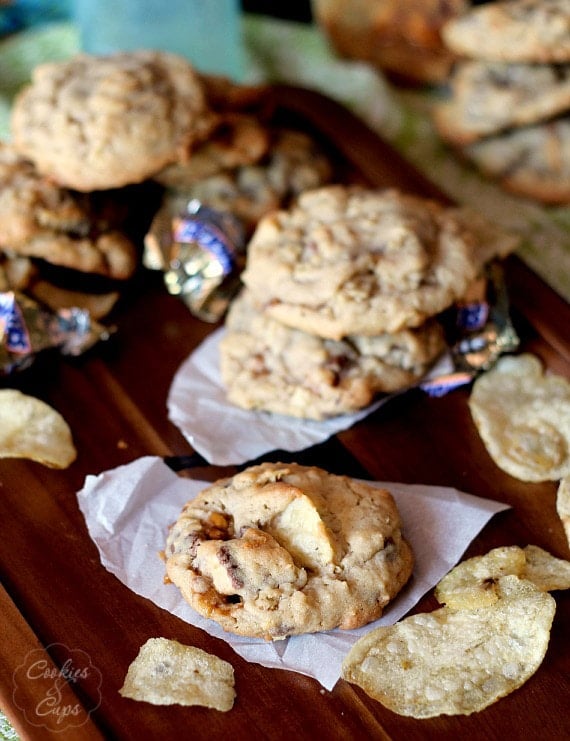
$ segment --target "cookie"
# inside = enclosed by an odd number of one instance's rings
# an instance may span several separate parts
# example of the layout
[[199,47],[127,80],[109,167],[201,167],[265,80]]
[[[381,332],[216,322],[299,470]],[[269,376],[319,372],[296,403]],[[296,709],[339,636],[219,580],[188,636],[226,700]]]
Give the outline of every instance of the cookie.
[[200,181],[243,165],[254,164],[264,156],[269,147],[270,136],[268,130],[252,116],[233,114],[224,117],[208,139],[194,150],[187,162],[171,164],[154,176],[154,180],[166,187],[182,190],[190,187]]
[[[162,173],[157,178],[163,183],[182,191],[188,198],[194,198],[218,210],[231,212],[242,221],[247,232],[251,233],[263,216],[279,208],[287,205],[305,190],[314,188],[330,181],[333,170],[330,160],[311,137],[303,132],[287,129],[271,130],[268,150],[258,162],[231,167],[220,167],[219,172],[197,180],[192,160]],[[176,180],[171,176],[176,172]]]
[[474,7],[465,13],[447,21],[442,29],[442,36],[448,48],[456,54],[482,60],[514,62],[536,62],[545,63],[570,61],[570,0],[504,0]]
[[219,623],[225,631],[274,641],[298,634],[336,629],[354,629],[378,618],[387,604],[411,577],[413,554],[401,531],[401,520],[393,498],[388,491],[342,476],[332,475],[322,469],[295,464],[263,463],[216,482],[187,504],[168,534],[165,555],[168,578],[180,589],[183,596],[198,613]]
[[511,192],[549,204],[565,204],[570,200],[570,118],[566,117],[526,127],[515,128],[497,136],[488,137],[463,148],[461,153],[485,175],[495,180],[503,187]]
[[[352,186],[332,185],[303,193],[292,208],[267,215],[259,224],[249,244],[246,268],[242,277],[257,303],[263,306],[268,315],[289,326],[318,336],[337,340],[349,335],[377,335],[423,324],[427,319],[447,308],[462,296],[485,262],[497,254],[506,254],[515,247],[516,240],[500,232],[469,211],[444,207],[435,201],[404,194],[396,190],[376,190]],[[479,228],[485,231],[485,241],[480,238]]]
[[443,331],[439,324],[432,322],[416,330],[403,330],[398,333],[370,337],[350,336],[341,341],[327,340],[288,327],[270,318],[257,307],[246,289],[234,301],[226,318],[226,333],[220,343],[220,362],[221,374],[230,402],[240,407],[317,420],[356,411],[369,405],[378,393],[396,391],[412,385],[422,377],[429,366],[444,349]]
[[216,119],[208,108],[200,81],[192,66],[184,59],[164,52],[140,51],[104,56],[79,55],[68,61],[48,63],[36,67],[30,84],[23,89],[14,102],[11,121],[13,143],[19,153],[34,162],[40,173],[48,175],[61,185],[81,191],[112,189],[145,180],[173,161],[186,159],[192,147],[208,135]]
[[433,82],[445,79],[455,58],[442,41],[440,30],[445,22],[468,9],[470,4],[467,0],[408,0],[404,3],[399,0],[384,0],[378,3],[367,0],[315,0],[312,4],[315,19],[341,57],[364,60],[389,73],[412,82]]
[[0,232],[0,248],[20,245],[43,229],[48,228],[86,233],[89,228],[89,218],[82,204],[69,192],[48,179],[40,176],[33,164],[20,156],[10,144],[0,142],[0,218],[2,225]]
[[2,225],[0,232],[0,249],[12,256],[40,258],[52,264],[116,279],[125,279],[133,275],[137,262],[136,248],[130,239],[109,223],[108,218],[114,215],[103,201],[95,203],[88,194],[78,194],[59,186],[47,178],[40,175],[32,163],[19,156],[9,144],[0,144],[0,218]]
[[534,64],[468,61],[457,65],[450,82],[451,92],[449,98],[433,106],[433,117],[437,130],[444,140],[459,146],[466,145],[484,137],[512,128],[547,120],[570,109],[570,65]]
[[119,231],[110,231],[94,236],[89,236],[84,238],[46,232],[37,234],[17,249],[18,256],[43,259],[55,265],[120,280],[125,280],[133,275],[136,265],[136,251],[132,242]]

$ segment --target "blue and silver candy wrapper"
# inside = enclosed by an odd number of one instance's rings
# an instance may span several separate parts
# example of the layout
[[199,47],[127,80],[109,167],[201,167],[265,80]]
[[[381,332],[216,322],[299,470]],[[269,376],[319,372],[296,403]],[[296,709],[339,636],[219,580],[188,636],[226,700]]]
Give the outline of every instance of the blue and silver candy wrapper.
[[502,354],[515,351],[519,347],[520,340],[510,318],[509,304],[502,266],[495,261],[486,266],[484,275],[473,284],[467,295],[454,309],[455,319],[450,350],[451,369],[446,373],[422,382],[419,387],[432,396],[441,396],[458,387],[471,383],[478,374],[491,368]]
[[163,271],[165,285],[170,294],[178,296],[183,300],[194,315],[202,320],[213,323],[221,319],[240,286],[240,276],[245,260],[245,239],[243,226],[233,214],[216,210],[195,199],[186,199],[178,193],[167,193],[145,237],[144,266],[150,269]]
[[23,294],[15,291],[2,291],[0,295],[0,376],[11,374],[29,367],[35,359],[38,353],[48,349],[57,348],[64,355],[77,356],[89,349],[98,341],[108,339],[113,331],[93,321],[87,310],[76,308],[67,308],[54,312],[40,305],[35,301]]

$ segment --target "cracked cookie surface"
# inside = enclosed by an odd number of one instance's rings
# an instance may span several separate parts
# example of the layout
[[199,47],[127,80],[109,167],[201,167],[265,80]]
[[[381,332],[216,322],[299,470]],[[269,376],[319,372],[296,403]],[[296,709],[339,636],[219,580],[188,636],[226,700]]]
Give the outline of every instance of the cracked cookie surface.
[[302,193],[294,207],[269,214],[261,220],[249,244],[247,262],[242,278],[254,298],[270,316],[288,326],[331,339],[340,339],[348,335],[377,335],[423,324],[427,319],[446,309],[462,296],[485,262],[514,249],[517,240],[496,230],[477,214],[463,209],[446,207],[434,201],[393,190],[371,190],[357,186],[330,185]]

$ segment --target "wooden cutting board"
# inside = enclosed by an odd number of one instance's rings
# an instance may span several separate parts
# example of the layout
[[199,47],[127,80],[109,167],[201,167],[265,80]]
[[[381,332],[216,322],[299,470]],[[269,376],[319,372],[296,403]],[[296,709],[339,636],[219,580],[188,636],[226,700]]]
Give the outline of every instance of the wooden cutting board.
[[[102,567],[77,505],[76,495],[88,474],[96,474],[146,455],[196,457],[183,436],[167,419],[166,400],[172,376],[181,363],[213,328],[193,318],[181,301],[166,294],[159,274],[141,274],[114,316],[118,329],[113,339],[76,361],[49,354],[22,374],[2,382],[44,399],[61,412],[71,426],[79,455],[74,465],[60,472],[23,460],[0,460],[0,559],[3,588],[0,597],[5,639],[0,642],[0,703],[24,738],[211,739],[478,739],[560,739],[570,737],[568,699],[570,692],[570,594],[556,593],[557,609],[548,654],[536,674],[519,690],[478,714],[419,721],[397,716],[343,680],[329,693],[308,677],[285,671],[267,669],[240,659],[225,643],[209,636],[132,593]],[[333,471],[375,479],[450,486],[509,504],[511,508],[495,517],[470,546],[466,555],[478,554],[498,545],[535,543],[566,559],[570,553],[555,507],[556,483],[528,484],[512,478],[494,466],[476,432],[467,407],[468,390],[464,388],[436,400],[418,392],[402,395],[339,436],[293,457],[300,462],[318,465]],[[278,86],[271,91],[272,117],[315,133],[335,156],[343,180],[390,187],[446,200],[438,190],[344,108],[315,92]],[[160,635],[198,646],[232,662],[236,673],[237,702],[228,714],[199,708],[157,707],[124,699],[118,694],[128,666],[143,642]],[[506,261],[506,274],[515,323],[522,339],[522,349],[537,353],[549,369],[570,378],[570,307],[514,256]],[[77,727],[31,724],[42,692],[32,681],[15,694],[15,672],[36,649],[50,666],[62,667],[70,650],[84,651],[99,672],[65,686],[60,705],[78,702]],[[210,480],[231,472],[199,464],[185,474]],[[432,609],[437,604],[430,593],[423,598],[415,611]]]

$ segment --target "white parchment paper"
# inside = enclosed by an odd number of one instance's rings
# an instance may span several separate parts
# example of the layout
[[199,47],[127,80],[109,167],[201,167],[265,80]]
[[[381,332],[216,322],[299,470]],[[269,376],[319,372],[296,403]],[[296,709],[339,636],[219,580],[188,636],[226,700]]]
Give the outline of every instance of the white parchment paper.
[[[181,365],[175,374],[169,392],[167,402],[169,419],[178,427],[193,449],[213,465],[238,465],[257,458],[268,451],[277,450],[295,452],[325,441],[333,435],[348,428],[374,411],[391,397],[386,395],[372,405],[356,413],[343,415],[322,421],[306,420],[280,415],[241,409],[229,403],[226,398],[226,392],[221,380],[219,366],[219,343],[225,329],[223,327],[210,334]],[[445,356],[430,373],[429,377],[450,372],[452,368],[451,358]]]
[[394,496],[404,522],[404,533],[414,550],[416,563],[411,581],[389,607],[381,619],[355,631],[334,631],[290,638],[273,643],[235,636],[225,632],[214,622],[201,617],[183,600],[175,585],[164,585],[165,566],[157,554],[164,549],[168,526],[177,519],[183,504],[209,484],[179,477],[158,457],[144,457],[116,469],[87,477],[83,488],[78,494],[78,502],[91,536],[98,548],[102,564],[130,589],[184,620],[229,643],[238,654],[247,660],[267,667],[292,670],[313,677],[326,689],[332,689],[340,675],[341,663],[348,650],[361,635],[378,625],[396,623],[459,560],[471,541],[495,513],[508,508],[505,504],[475,497],[452,488],[384,483]]

